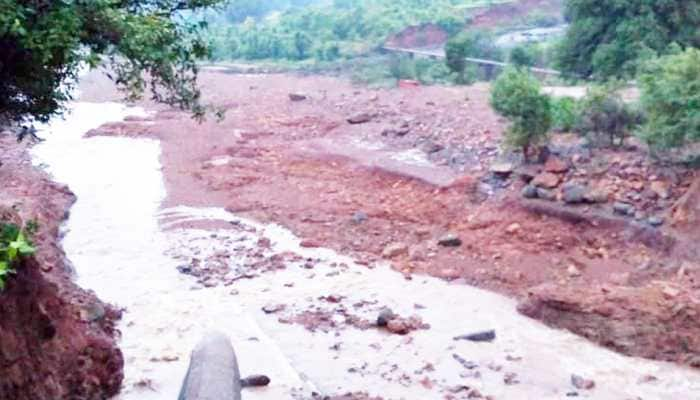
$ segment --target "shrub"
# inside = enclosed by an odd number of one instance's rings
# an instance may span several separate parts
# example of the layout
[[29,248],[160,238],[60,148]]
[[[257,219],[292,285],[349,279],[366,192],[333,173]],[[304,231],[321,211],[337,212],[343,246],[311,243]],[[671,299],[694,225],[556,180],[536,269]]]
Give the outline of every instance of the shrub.
[[494,83],[491,92],[491,104],[498,113],[510,120],[511,124],[506,133],[506,144],[522,148],[526,163],[530,147],[546,140],[548,132],[551,126],[551,109],[549,97],[541,93],[540,83],[529,72],[512,68],[507,68]]
[[554,129],[561,132],[571,132],[578,125],[579,115],[579,106],[576,100],[570,97],[564,97],[560,98],[553,98],[551,101],[552,123],[553,130]]
[[524,46],[517,46],[512,49],[509,56],[509,62],[517,67],[530,67],[535,65],[536,59],[533,53],[529,49]]
[[681,52],[656,59],[647,65],[639,78],[639,83],[642,91],[641,104],[646,120],[639,133],[642,138],[653,147],[664,148],[681,146],[687,142],[700,140],[700,50],[691,48]]
[[447,43],[445,47],[446,59],[446,65],[451,71],[457,75],[457,83],[469,83],[467,73],[467,62],[465,59],[469,57],[502,60],[502,55],[501,50],[496,47],[492,36],[487,33],[479,31],[467,31],[459,34],[451,38]]
[[20,229],[17,225],[8,223],[0,223],[0,290],[4,289],[7,277],[15,271],[14,269],[24,256],[26,257],[34,254],[35,250],[28,238],[29,232],[25,229]]
[[590,135],[595,142],[600,144],[607,140],[612,147],[617,144],[621,145],[637,123],[638,117],[619,95],[615,85],[607,85],[603,86],[596,86],[589,88],[588,93],[581,103],[580,115],[576,129],[584,135]]

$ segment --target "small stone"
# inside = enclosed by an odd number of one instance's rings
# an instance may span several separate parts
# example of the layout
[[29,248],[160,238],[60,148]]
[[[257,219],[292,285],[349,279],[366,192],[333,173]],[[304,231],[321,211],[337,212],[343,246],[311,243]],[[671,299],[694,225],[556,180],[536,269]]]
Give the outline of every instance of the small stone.
[[351,124],[363,124],[371,121],[372,120],[372,116],[370,114],[366,113],[361,113],[356,115],[355,115],[347,119],[347,122]]
[[406,321],[400,318],[396,318],[391,320],[387,322],[386,328],[389,332],[400,335],[407,335],[410,331],[410,326],[406,322]]
[[267,314],[273,314],[281,311],[285,309],[287,305],[281,304],[274,304],[270,303],[262,307],[262,310]]
[[567,268],[567,273],[571,278],[580,277],[582,273],[581,272],[576,266],[572,264]]
[[290,93],[289,96],[290,101],[294,102],[298,102],[303,101],[307,99],[307,96],[303,94],[299,93]]
[[504,162],[497,162],[492,164],[490,168],[490,172],[498,176],[506,178],[512,174],[514,170],[514,166],[512,163]]
[[491,342],[496,339],[496,334],[495,330],[487,330],[489,331],[484,331],[471,334],[454,337],[454,340],[464,340],[476,342]]
[[546,172],[553,173],[564,173],[568,171],[570,167],[568,163],[556,157],[549,157],[544,167]]
[[397,316],[393,311],[393,310],[387,307],[385,307],[381,309],[377,318],[377,326],[382,327],[386,327],[390,321],[396,318]]
[[584,196],[584,200],[588,203],[594,204],[601,203],[606,203],[608,200],[609,194],[606,190],[602,189],[593,189],[586,192]]
[[533,179],[532,184],[537,187],[543,188],[550,189],[556,188],[560,182],[560,178],[558,175],[551,173],[543,173],[538,175]]
[[666,200],[671,197],[671,191],[670,186],[667,182],[657,181],[653,181],[650,186],[650,190],[654,193],[660,198]]
[[394,243],[387,246],[384,250],[382,254],[384,258],[391,259],[408,253],[408,246],[403,243]]
[[521,192],[523,197],[527,199],[534,199],[538,197],[538,188],[532,185],[528,185],[523,188],[522,192]]
[[657,216],[653,216],[648,219],[648,223],[652,226],[657,227],[664,225],[665,221],[666,220],[662,217]]
[[368,220],[368,216],[365,212],[361,211],[356,211],[353,215],[352,219],[354,223],[359,224],[360,224]]
[[241,379],[241,387],[262,387],[267,386],[271,383],[271,379],[267,376],[263,375],[254,375]]
[[517,223],[513,223],[507,227],[506,232],[510,234],[514,234],[520,231],[521,229],[521,225]]
[[633,216],[636,212],[635,208],[631,204],[622,202],[617,202],[613,205],[613,209],[616,214],[627,216]]
[[580,390],[590,390],[594,388],[596,383],[592,380],[586,379],[580,376],[574,374],[574,375],[571,376],[571,382],[574,387]]
[[455,234],[450,233],[445,235],[438,239],[438,243],[440,246],[449,247],[458,247],[462,245],[462,240]]

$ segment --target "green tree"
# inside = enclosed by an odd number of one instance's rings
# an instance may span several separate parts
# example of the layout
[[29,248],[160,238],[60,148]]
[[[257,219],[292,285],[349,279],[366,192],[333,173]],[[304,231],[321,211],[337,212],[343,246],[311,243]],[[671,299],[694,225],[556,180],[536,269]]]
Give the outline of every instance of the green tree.
[[700,49],[688,49],[687,50],[659,58],[649,63],[639,77],[639,83],[642,91],[641,102],[646,120],[640,131],[641,137],[651,145],[658,148],[665,148],[681,146],[689,141],[700,141]]
[[448,41],[445,47],[446,59],[446,65],[452,72],[456,74],[458,83],[468,83],[469,81],[465,73],[467,65],[466,58],[480,58],[500,60],[502,55],[499,49],[495,47],[493,39],[488,33],[480,31],[466,31],[452,37]]
[[684,46],[700,47],[700,2],[696,1],[658,0],[568,0],[566,4],[566,17],[571,23],[566,36],[558,50],[557,61],[562,70],[587,78],[592,76],[605,79],[610,77],[629,78],[635,75],[640,64],[651,54],[665,52],[670,43],[676,42]]
[[509,62],[517,67],[530,67],[535,65],[536,60],[532,52],[528,50],[525,46],[517,46],[512,49],[509,56]]
[[494,83],[491,90],[491,105],[497,112],[508,119],[511,123],[506,133],[506,143],[512,146],[521,148],[526,162],[529,161],[529,148],[546,140],[552,122],[550,100],[548,96],[542,94],[540,85],[536,78],[525,70],[508,67]]
[[153,100],[191,111],[200,118],[206,112],[196,83],[197,69],[196,60],[208,55],[206,43],[201,34],[204,24],[194,20],[188,21],[183,14],[195,9],[216,4],[221,0],[89,0],[60,1],[40,0],[0,0],[0,119],[19,122],[29,118],[44,122],[60,111],[63,104],[71,98],[71,83],[76,81],[82,64],[96,66],[104,61],[109,65],[110,75],[130,100],[141,98],[149,88]]
[[576,129],[583,134],[592,136],[599,144],[604,137],[611,146],[622,145],[625,139],[630,133],[638,119],[635,114],[619,95],[619,86],[611,82],[611,84],[591,87],[585,97],[581,102],[577,125]]

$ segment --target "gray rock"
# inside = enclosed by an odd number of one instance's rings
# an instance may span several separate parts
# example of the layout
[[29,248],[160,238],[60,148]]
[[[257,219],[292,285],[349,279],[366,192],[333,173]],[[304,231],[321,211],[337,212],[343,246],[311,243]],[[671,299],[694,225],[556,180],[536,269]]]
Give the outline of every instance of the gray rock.
[[303,101],[307,99],[307,97],[305,94],[299,93],[290,93],[289,96],[290,101],[294,102],[298,102]]
[[572,183],[568,183],[562,187],[563,198],[564,202],[568,204],[579,204],[586,202],[585,197],[588,191],[588,188],[582,185]]
[[618,202],[617,202],[613,205],[613,209],[616,214],[627,216],[634,216],[636,212],[634,206],[628,203]]
[[356,211],[353,215],[352,219],[354,223],[359,224],[360,224],[368,220],[368,216],[365,212],[361,211]]
[[271,379],[265,375],[254,375],[241,379],[241,386],[245,388],[248,387],[262,387],[267,386],[271,383]]
[[381,309],[377,318],[377,326],[382,327],[386,327],[390,321],[396,318],[397,316],[393,311],[393,310],[387,307],[385,307]]
[[586,379],[580,376],[574,374],[574,375],[571,376],[571,382],[574,387],[580,390],[592,390],[595,386],[595,382],[592,380]]
[[539,193],[538,188],[532,185],[528,185],[523,188],[523,189],[521,193],[524,198],[530,199],[534,199],[538,198]]
[[347,119],[347,122],[351,124],[361,124],[369,122],[372,120],[372,115],[371,115],[367,113],[361,113],[356,115],[355,115]]
[[445,247],[458,247],[462,245],[462,241],[457,235],[450,233],[438,239],[438,244]]
[[190,364],[179,395],[178,400],[241,400],[241,385],[239,369],[234,350],[227,335],[219,333],[208,333],[192,352]]
[[439,152],[445,148],[441,145],[435,142],[428,140],[430,141],[425,141],[420,147],[425,153],[430,154],[436,153]]
[[453,339],[455,340],[464,340],[476,342],[490,342],[496,339],[496,334],[495,330],[487,330],[489,331],[484,331],[466,335],[458,336]]
[[556,193],[554,191],[541,188],[537,188],[537,197],[544,200],[551,201],[556,201],[557,197]]
[[664,225],[665,221],[666,220],[662,217],[657,216],[653,216],[648,219],[648,223],[652,226],[657,227]]

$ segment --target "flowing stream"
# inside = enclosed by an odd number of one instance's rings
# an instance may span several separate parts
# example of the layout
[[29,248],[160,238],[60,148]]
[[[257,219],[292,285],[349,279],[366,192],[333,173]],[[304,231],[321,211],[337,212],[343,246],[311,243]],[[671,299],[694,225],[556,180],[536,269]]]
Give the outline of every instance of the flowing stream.
[[[166,194],[159,160],[160,146],[156,140],[106,137],[83,138],[85,131],[144,111],[115,104],[74,103],[65,119],[54,121],[40,132],[47,140],[33,149],[34,162],[45,167],[56,180],[67,184],[79,197],[65,226],[64,247],[76,270],[79,285],[95,291],[100,298],[124,308],[121,345],[126,361],[124,388],[118,400],[175,400],[187,366],[189,353],[205,332],[215,329],[231,336],[243,375],[262,373],[273,379],[270,387],[244,391],[245,400],[311,399],[311,393],[334,394],[362,391],[388,399],[442,399],[449,394],[455,399],[468,398],[467,387],[498,399],[564,399],[575,394],[580,398],[621,400],[634,399],[700,399],[700,373],[685,368],[618,355],[565,332],[552,330],[518,314],[511,299],[470,287],[419,276],[409,281],[383,264],[369,269],[329,250],[300,248],[299,239],[281,226],[256,224],[220,209],[160,208]],[[419,315],[431,328],[402,336],[344,325],[342,316],[331,314],[326,323],[336,323],[339,329],[312,332],[297,324],[281,323],[279,318],[308,310],[343,309],[362,318],[375,319],[380,306],[388,306],[401,315]],[[209,287],[178,271],[178,267],[194,259],[207,260],[220,253],[233,272],[246,268],[246,261],[263,240],[272,244],[264,249],[265,255],[299,255],[284,262],[283,269],[256,273],[227,285]],[[495,328],[498,338],[490,344],[454,340],[454,336]],[[578,390],[571,385],[572,373],[596,381],[594,390]],[[191,227],[202,221],[217,221],[222,228],[204,230]],[[286,309],[268,314],[260,310],[269,303],[284,304]],[[644,383],[641,378],[652,374],[657,380]]]

